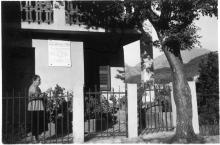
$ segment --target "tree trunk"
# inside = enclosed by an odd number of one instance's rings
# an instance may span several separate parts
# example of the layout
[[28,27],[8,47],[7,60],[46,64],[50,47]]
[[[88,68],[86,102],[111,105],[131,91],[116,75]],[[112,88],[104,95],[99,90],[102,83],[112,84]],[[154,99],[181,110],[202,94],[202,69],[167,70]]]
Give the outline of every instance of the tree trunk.
[[172,72],[173,80],[173,84],[174,100],[176,105],[177,113],[177,120],[176,133],[174,137],[172,138],[172,142],[193,142],[197,137],[193,129],[192,122],[192,110],[191,93],[190,88],[186,79],[183,68],[183,64],[180,52],[180,50],[175,50],[175,52],[170,52],[166,46],[164,46],[163,49],[164,52],[170,65]]

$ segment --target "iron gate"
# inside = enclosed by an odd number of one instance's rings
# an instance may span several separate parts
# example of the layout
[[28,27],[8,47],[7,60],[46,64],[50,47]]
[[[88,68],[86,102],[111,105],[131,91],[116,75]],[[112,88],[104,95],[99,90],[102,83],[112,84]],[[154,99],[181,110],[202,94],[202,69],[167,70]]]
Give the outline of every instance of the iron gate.
[[138,108],[139,124],[138,131],[139,129],[139,134],[149,133],[163,131],[168,131],[173,129],[172,115],[171,96],[171,90],[169,85],[167,84],[156,84],[148,83],[150,84],[145,84],[143,87],[139,86],[139,93],[140,93],[138,101]]
[[97,91],[96,86],[93,92],[91,89],[87,89],[87,91],[84,91],[84,130],[85,138],[86,140],[92,137],[99,137],[118,136],[127,136],[127,88],[126,88],[122,91],[119,89],[117,92],[113,90],[111,91]]

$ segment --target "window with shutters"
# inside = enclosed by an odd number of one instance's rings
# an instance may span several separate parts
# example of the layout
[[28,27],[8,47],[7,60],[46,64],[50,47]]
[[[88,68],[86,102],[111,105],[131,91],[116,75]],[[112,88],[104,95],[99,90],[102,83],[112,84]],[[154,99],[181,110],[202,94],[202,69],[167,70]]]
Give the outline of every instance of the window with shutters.
[[102,91],[106,91],[111,90],[111,83],[110,70],[110,66],[100,66],[99,69],[100,84],[100,90]]

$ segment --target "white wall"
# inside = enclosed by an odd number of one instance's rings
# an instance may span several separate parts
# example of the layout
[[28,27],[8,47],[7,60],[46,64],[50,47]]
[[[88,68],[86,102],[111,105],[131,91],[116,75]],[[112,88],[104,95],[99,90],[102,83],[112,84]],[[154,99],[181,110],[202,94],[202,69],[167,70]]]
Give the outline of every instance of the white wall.
[[56,84],[58,84],[62,87],[66,88],[66,90],[73,90],[74,86],[79,85],[83,85],[84,81],[84,65],[83,42],[71,42],[71,47],[70,51],[71,55],[71,67],[54,67],[48,66],[48,40],[43,40],[35,39],[33,40],[32,41],[32,46],[35,47],[35,73],[41,76],[41,83],[40,87],[42,91],[44,91],[51,87],[54,88]]

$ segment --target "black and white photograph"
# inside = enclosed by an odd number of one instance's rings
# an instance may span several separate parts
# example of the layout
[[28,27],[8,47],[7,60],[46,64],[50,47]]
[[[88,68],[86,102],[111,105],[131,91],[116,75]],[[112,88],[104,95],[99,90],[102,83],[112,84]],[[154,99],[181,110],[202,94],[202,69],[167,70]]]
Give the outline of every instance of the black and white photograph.
[[1,99],[1,144],[147,144],[220,144],[219,113],[219,80],[218,35],[218,0],[90,0],[34,1],[30,0],[12,1],[0,0],[0,8],[1,60],[1,87],[0,91]]

